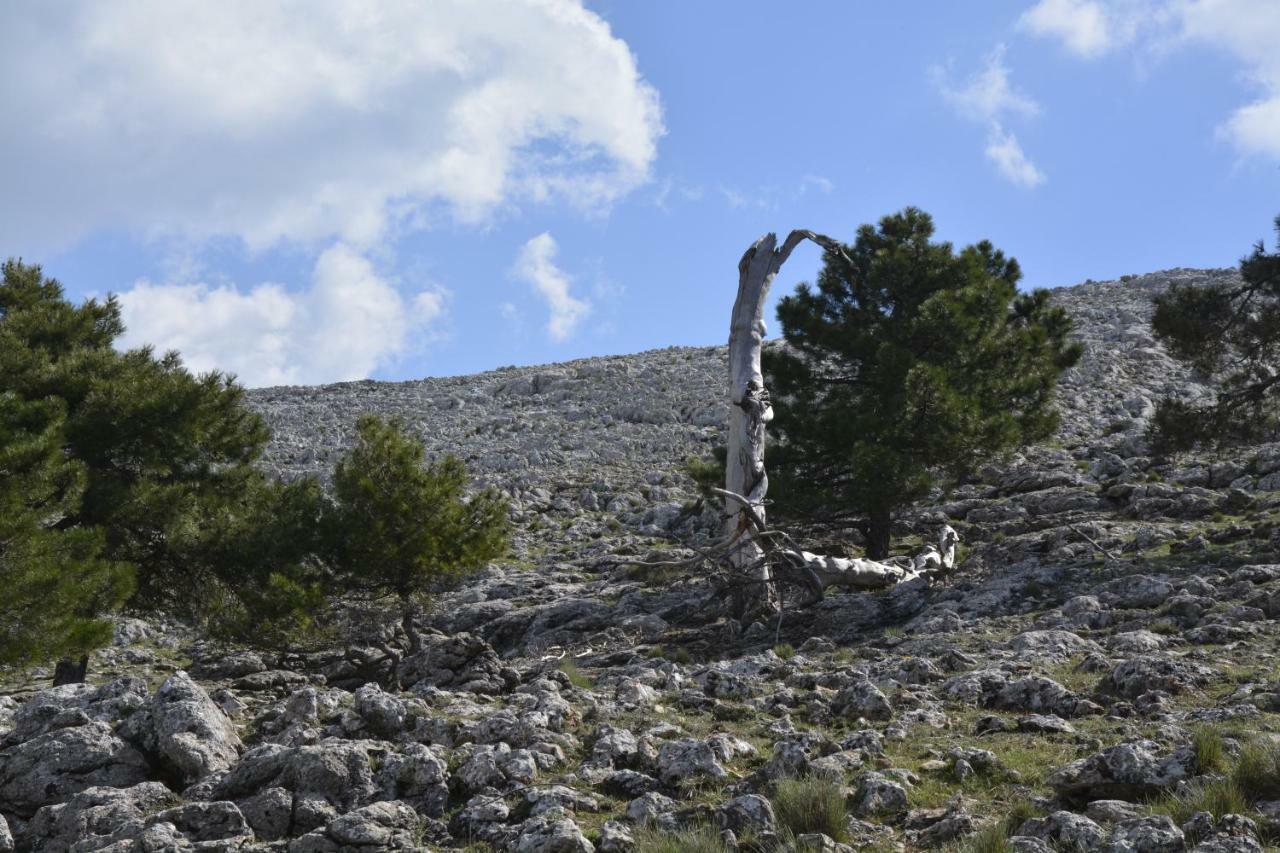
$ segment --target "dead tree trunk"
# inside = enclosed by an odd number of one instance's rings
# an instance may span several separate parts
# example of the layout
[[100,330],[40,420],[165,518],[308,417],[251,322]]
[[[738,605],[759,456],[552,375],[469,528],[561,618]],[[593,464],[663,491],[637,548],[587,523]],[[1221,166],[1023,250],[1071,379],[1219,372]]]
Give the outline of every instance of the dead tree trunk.
[[[756,536],[764,527],[768,480],[764,459],[767,425],[773,416],[770,399],[760,368],[765,326],[763,312],[770,285],[784,262],[801,242],[808,238],[828,250],[840,251],[838,242],[805,229],[792,231],[779,249],[775,233],[765,234],[745,252],[739,264],[739,285],[731,319],[729,345],[730,413],[725,492],[736,497],[726,500],[725,529],[729,575],[732,581],[730,611],[744,623],[777,611],[779,604],[768,556]],[[842,560],[794,551],[794,561],[805,566],[818,598],[826,587],[835,585],[866,589],[887,587],[903,579],[905,573],[898,567],[866,560]]]
[[750,514],[753,510],[762,525],[765,518],[764,499],[769,485],[764,460],[767,423],[773,418],[769,396],[761,370],[761,357],[765,328],[763,313],[769,289],[780,268],[798,244],[808,238],[822,245],[832,245],[834,241],[808,231],[794,230],[779,249],[775,233],[765,234],[745,252],[739,264],[739,286],[731,317],[729,344],[730,413],[725,490],[748,499],[750,507],[727,503],[725,530],[730,546],[728,561],[734,583],[731,610],[744,622],[776,611],[778,604],[765,554],[756,539]]

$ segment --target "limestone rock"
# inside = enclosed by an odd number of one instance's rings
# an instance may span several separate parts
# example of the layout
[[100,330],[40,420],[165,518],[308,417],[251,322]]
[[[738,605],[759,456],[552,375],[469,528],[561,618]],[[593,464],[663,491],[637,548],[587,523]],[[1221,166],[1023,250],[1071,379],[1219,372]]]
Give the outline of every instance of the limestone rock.
[[1048,843],[1056,849],[1087,850],[1095,848],[1105,836],[1103,829],[1089,818],[1068,811],[1060,810],[1042,818],[1034,818],[1027,821],[1017,830],[1017,834],[1039,839]]
[[1183,661],[1152,655],[1142,655],[1120,662],[1102,681],[1098,689],[1129,698],[1135,698],[1142,694],[1155,690],[1161,690],[1176,695],[1208,682],[1214,672],[1207,667]]
[[587,840],[575,822],[560,811],[556,810],[529,819],[522,824],[512,850],[516,853],[595,853],[595,846]]
[[100,840],[102,845],[109,844],[112,836],[122,830],[127,834],[140,834],[144,828],[143,819],[148,815],[175,805],[179,798],[159,782],[142,782],[128,787],[91,787],[72,796],[62,803],[42,807],[28,823],[22,834],[30,847],[50,853],[65,853],[78,844],[87,849],[95,849],[94,840]]
[[1165,815],[1127,819],[1117,824],[1113,829],[1103,848],[1108,853],[1181,853],[1186,847],[1184,833]]
[[754,794],[736,796],[714,811],[713,820],[716,827],[722,830],[728,830],[738,833],[745,829],[754,832],[772,832],[776,827],[776,818],[771,804],[767,798]]
[[665,743],[660,747],[657,762],[658,777],[666,784],[674,785],[688,779],[699,777],[706,777],[720,779],[727,777],[728,773],[719,762],[711,745],[706,741],[686,739]]
[[907,791],[902,785],[877,772],[866,772],[860,779],[853,802],[853,811],[860,816],[878,816],[902,813],[906,811],[908,803]]
[[43,806],[64,802],[75,794],[97,786],[125,788],[147,780],[149,765],[140,752],[115,735],[106,723],[94,721],[83,725],[49,731],[0,752],[0,802],[17,815],[30,816]]
[[1114,746],[1089,757],[1077,760],[1051,774],[1046,781],[1063,799],[1070,801],[1086,801],[1098,799],[1112,799],[1133,800],[1161,792],[1194,774],[1194,752],[1185,747],[1163,756],[1158,754],[1158,746],[1149,740]]
[[402,661],[398,672],[401,683],[407,686],[427,685],[486,694],[499,694],[505,689],[502,664],[492,646],[479,637],[463,632],[451,636],[441,635],[429,635],[423,638],[423,646],[419,653]]
[[226,770],[238,759],[242,744],[231,722],[203,689],[184,672],[179,671],[164,682],[153,697],[150,708],[155,732],[156,750],[177,772],[186,784],[192,784],[215,772]]
[[403,802],[383,801],[364,806],[332,819],[321,829],[317,829],[291,842],[288,848],[289,853],[342,853],[349,850],[409,851],[421,849],[417,839],[421,819],[412,807]]

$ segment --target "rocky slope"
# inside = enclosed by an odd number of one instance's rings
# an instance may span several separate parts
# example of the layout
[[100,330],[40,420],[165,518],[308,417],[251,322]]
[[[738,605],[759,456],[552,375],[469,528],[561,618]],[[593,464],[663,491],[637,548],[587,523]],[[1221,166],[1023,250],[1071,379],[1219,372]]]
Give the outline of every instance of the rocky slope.
[[178,624],[121,619],[115,644],[94,658],[95,684],[45,690],[12,674],[0,694],[0,849],[327,851],[490,849],[525,851],[917,849],[957,844],[984,850],[1256,850],[1280,835],[1280,767],[1267,769],[1254,740],[1280,723],[1280,558],[1280,444],[1221,457],[1149,458],[1141,434],[1157,398],[1211,393],[1165,355],[1149,334],[1150,298],[1171,280],[1207,281],[1232,271],[1172,270],[1120,282],[1088,283],[1054,294],[1076,316],[1087,355],[1062,383],[1063,428],[1055,441],[985,467],[977,479],[904,515],[897,534],[904,547],[949,521],[967,543],[951,586],[902,585],[879,594],[840,594],[745,633],[714,617],[716,594],[701,577],[637,565],[680,556],[713,534],[715,522],[681,467],[722,440],[724,350],[684,348],[418,382],[265,389],[252,396],[275,430],[268,463],[284,476],[328,470],[364,410],[398,415],[423,435],[433,453],[453,452],[513,497],[519,529],[512,555],[439,602],[425,648],[392,671],[368,645],[292,655],[219,647]]

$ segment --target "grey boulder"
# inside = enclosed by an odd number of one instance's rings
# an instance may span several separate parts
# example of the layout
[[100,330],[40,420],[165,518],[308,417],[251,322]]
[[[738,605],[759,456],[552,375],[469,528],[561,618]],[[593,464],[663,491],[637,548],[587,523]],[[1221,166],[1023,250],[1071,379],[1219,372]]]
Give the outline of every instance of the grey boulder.
[[184,783],[190,785],[216,772],[227,770],[238,760],[242,744],[231,722],[205,691],[184,672],[178,671],[166,680],[156,692],[151,704],[156,750],[163,759],[176,770]]
[[0,801],[6,810],[27,818],[44,806],[63,802],[79,792],[98,786],[126,788],[147,780],[149,767],[143,755],[112,732],[111,727],[103,722],[93,721],[83,725],[50,731],[0,752]]

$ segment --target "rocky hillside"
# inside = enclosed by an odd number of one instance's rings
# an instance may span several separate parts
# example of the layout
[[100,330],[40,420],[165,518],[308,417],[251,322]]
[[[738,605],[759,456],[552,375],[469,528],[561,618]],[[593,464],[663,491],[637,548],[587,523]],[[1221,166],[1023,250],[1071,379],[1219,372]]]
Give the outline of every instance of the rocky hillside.
[[[912,849],[1174,851],[1258,850],[1280,837],[1280,752],[1262,738],[1280,725],[1280,444],[1223,456],[1152,460],[1141,435],[1157,398],[1210,393],[1162,352],[1149,333],[1150,298],[1170,281],[1206,281],[1235,273],[1183,269],[1055,291],[1075,317],[1087,354],[1061,385],[1062,430],[1055,441],[985,467],[977,479],[903,516],[897,538],[904,548],[950,522],[965,539],[958,576],[949,587],[910,582],[881,593],[840,594],[744,632],[715,616],[716,592],[698,575],[641,563],[677,560],[714,533],[715,513],[700,505],[682,464],[722,441],[724,349],[682,348],[446,379],[259,390],[252,397],[275,430],[268,463],[285,476],[327,471],[365,410],[398,415],[422,433],[432,453],[458,453],[476,475],[513,496],[519,529],[512,555],[438,603],[426,647],[391,671],[367,639],[327,651],[291,654],[221,647],[176,624],[121,619],[115,644],[94,658],[95,684],[46,690],[11,676],[0,688],[0,850],[97,851],[187,850],[312,851],[438,850],[593,851]],[[388,624],[381,639],[402,643]]]

